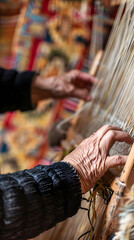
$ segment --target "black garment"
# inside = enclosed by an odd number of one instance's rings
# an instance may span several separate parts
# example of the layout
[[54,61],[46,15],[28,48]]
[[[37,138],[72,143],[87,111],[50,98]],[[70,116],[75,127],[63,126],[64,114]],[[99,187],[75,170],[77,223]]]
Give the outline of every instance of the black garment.
[[[52,227],[57,223],[64,220],[69,217],[73,216],[79,209],[81,201],[81,186],[80,181],[75,169],[68,163],[60,162],[61,163],[56,163],[50,166],[42,166],[40,165],[30,170],[26,170],[12,174],[0,175],[0,240],[25,240],[29,238],[32,238],[38,235],[42,232]],[[23,111],[25,110],[32,109],[30,93],[32,80],[36,72],[31,72],[27,71],[22,73],[18,73],[14,70],[5,70],[1,68],[0,71],[0,112],[19,109]]]
[[36,72],[25,71],[20,73],[19,73],[15,70],[6,70],[2,68],[0,68],[0,113],[2,113],[8,111],[14,111],[20,109],[21,111],[32,110],[33,108],[31,101],[31,87],[32,81],[34,77],[36,74]]
[[26,170],[19,172],[14,173],[0,176],[0,239],[3,240],[22,240],[34,237],[38,235],[42,232],[52,227],[57,223],[64,220],[68,217],[72,216],[76,213],[80,206],[81,198],[81,191],[80,182],[77,174],[74,168],[69,164],[64,162],[60,162],[54,164],[50,166],[42,166],[40,165],[30,170]]

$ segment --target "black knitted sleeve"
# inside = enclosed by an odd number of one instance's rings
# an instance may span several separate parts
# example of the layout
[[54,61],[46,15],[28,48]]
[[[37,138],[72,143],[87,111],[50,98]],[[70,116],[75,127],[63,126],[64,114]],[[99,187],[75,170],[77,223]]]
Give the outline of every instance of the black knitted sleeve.
[[5,175],[0,175],[0,240],[25,240],[34,237],[38,235],[42,232],[52,227],[57,223],[62,221],[69,217],[73,216],[78,210],[80,206],[81,200],[81,187],[79,178],[74,168],[70,164],[63,162],[59,162],[61,163],[56,163],[50,166],[44,166],[40,165],[32,169]]
[[16,70],[8,70],[1,68],[0,69],[0,113],[3,113],[7,111],[14,111],[20,109],[18,110],[24,111],[28,110],[32,110],[33,108],[31,101],[31,87],[32,81],[36,73],[31,71],[26,71],[18,73]]

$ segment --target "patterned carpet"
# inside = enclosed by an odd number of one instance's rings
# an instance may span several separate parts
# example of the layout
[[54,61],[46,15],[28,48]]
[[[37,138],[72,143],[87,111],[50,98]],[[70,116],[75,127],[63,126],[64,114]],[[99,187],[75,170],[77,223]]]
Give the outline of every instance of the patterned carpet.
[[[112,23],[107,21],[110,19],[111,10],[104,7],[93,4],[89,1],[75,0],[76,1],[50,0],[19,1],[16,7],[12,8],[13,1],[5,1],[0,12],[0,33],[2,37],[0,41],[0,65],[16,68],[20,71],[25,70],[38,70],[44,77],[61,74],[72,69],[82,69],[87,72],[98,49],[104,48]],[[0,126],[1,172],[11,172],[26,168],[30,168],[38,164],[50,164],[54,161],[59,161],[64,156],[64,149],[60,147],[50,147],[48,143],[48,133],[54,123],[70,116],[76,111],[79,101],[76,99],[68,99],[60,101],[48,100],[39,103],[37,109],[33,112],[21,113],[18,111],[0,116]],[[3,7],[6,3],[8,7],[8,11]],[[103,23],[105,18],[106,24]],[[10,38],[6,37],[10,34]]]

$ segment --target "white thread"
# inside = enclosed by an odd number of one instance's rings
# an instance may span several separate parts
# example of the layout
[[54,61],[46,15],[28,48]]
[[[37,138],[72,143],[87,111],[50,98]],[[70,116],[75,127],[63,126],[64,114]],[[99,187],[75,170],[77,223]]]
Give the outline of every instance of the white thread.
[[126,184],[122,182],[118,179],[120,185],[124,187],[126,186]]
[[58,130],[62,132],[62,126],[67,122],[72,120],[75,116],[80,115],[80,119],[78,127],[79,131],[83,130],[83,119],[88,119],[87,117],[93,119],[93,126],[89,125],[89,129],[87,132],[88,125],[88,121],[86,126],[84,125],[85,130],[87,135],[91,133],[97,130],[98,127],[100,127],[98,119],[104,123],[102,124],[108,123],[112,125],[118,125],[124,130],[126,129],[129,133],[133,134],[134,118],[134,107],[133,103],[134,85],[134,13],[133,15],[134,7],[134,1],[131,0],[126,3],[125,0],[122,0],[122,4],[121,4],[115,21],[114,26],[105,51],[104,56],[98,71],[97,78],[100,79],[100,84],[96,87],[94,87],[92,95],[93,95],[93,99],[92,103],[87,103],[79,110],[75,114],[69,118],[64,120],[57,125]]

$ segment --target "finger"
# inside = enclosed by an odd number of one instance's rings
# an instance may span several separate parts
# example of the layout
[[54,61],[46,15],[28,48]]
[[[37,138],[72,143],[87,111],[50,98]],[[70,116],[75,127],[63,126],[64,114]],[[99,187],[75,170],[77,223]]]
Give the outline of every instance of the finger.
[[133,138],[127,133],[123,131],[111,130],[109,130],[104,136],[101,141],[100,146],[102,146],[100,147],[105,146],[105,148],[107,151],[108,152],[112,146],[113,146],[116,141],[121,142],[125,142],[129,144],[132,144],[134,142],[134,138]]
[[115,130],[122,131],[122,129],[118,128],[120,127],[109,125],[105,125],[99,129],[96,133],[96,135],[100,138],[98,139],[102,139],[102,138],[107,132],[111,130]]
[[126,163],[128,156],[116,155],[108,157],[106,159],[106,170],[108,170],[110,168],[119,167],[117,166],[122,166]]
[[89,73],[82,72],[78,70],[74,70],[70,71],[69,73],[67,73],[66,77],[66,81],[68,82],[72,82],[73,84],[77,84],[79,81],[79,83],[82,82],[92,84],[97,84],[99,83],[98,79],[97,79],[94,77],[88,74]]
[[98,79],[97,79],[93,76],[87,73],[83,72],[79,72],[78,77],[77,75],[77,79],[85,83],[99,84],[97,83],[99,83]]
[[[82,99],[86,101],[91,101],[92,99],[91,95],[90,94],[91,86],[88,88],[81,89],[80,87],[80,90],[77,86],[77,89],[74,85],[70,84],[66,85],[66,83],[64,87],[65,96],[70,97],[74,97]],[[62,86],[63,88],[63,85]]]
[[90,101],[92,98],[90,94],[89,93],[88,89],[82,89],[76,88],[71,95],[73,97],[79,98],[85,100],[86,101]]
[[72,84],[76,87],[81,88],[86,88],[91,90],[91,89],[93,85],[92,83],[87,83],[83,82],[80,80],[76,80],[76,82]]

